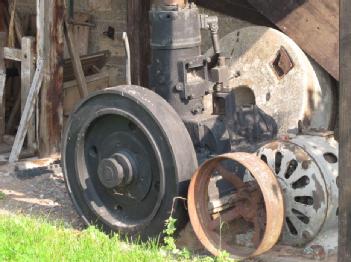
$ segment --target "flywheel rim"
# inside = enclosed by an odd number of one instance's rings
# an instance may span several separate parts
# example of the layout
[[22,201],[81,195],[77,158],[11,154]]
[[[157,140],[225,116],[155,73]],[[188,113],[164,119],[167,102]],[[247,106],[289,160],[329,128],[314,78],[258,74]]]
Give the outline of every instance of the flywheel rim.
[[[128,236],[138,236],[142,241],[153,237],[157,237],[161,234],[164,227],[164,222],[170,215],[173,210],[173,215],[178,221],[179,229],[185,224],[187,218],[183,203],[179,201],[173,206],[173,200],[177,197],[185,197],[191,175],[197,167],[197,160],[194,148],[189,134],[186,129],[184,124],[173,108],[162,98],[150,90],[137,86],[120,86],[96,92],[80,103],[70,117],[63,138],[62,155],[64,176],[68,192],[78,212],[87,224],[96,224],[107,232],[115,231]],[[82,140],[82,135],[78,135],[82,130],[82,125],[87,122],[87,115],[91,118],[90,114],[95,116],[99,110],[110,107],[120,109],[124,108],[136,119],[145,125],[159,151],[159,158],[162,162],[159,168],[162,172],[164,181],[159,183],[161,188],[164,184],[164,196],[160,198],[160,206],[155,215],[149,222],[134,226],[124,227],[108,224],[101,215],[94,214],[86,203],[76,180],[77,164],[71,156],[73,151],[77,155],[77,140]],[[114,156],[106,160],[107,167],[116,170],[120,170],[120,163],[115,166],[116,160],[123,160],[123,156]],[[130,183],[130,179],[122,179],[125,183]],[[113,181],[120,183],[121,178]],[[130,152],[121,152],[128,156]],[[154,180],[151,185],[154,186]]]
[[[214,158],[207,161],[195,172],[190,184],[188,194],[188,204],[190,220],[196,235],[200,241],[209,252],[216,256],[223,250],[229,253],[231,257],[235,259],[257,256],[269,250],[278,242],[284,223],[284,202],[282,192],[278,182],[269,167],[255,155],[247,153],[229,153]],[[207,191],[202,189],[207,186],[211,175],[216,169],[216,165],[225,160],[231,160],[244,166],[256,179],[262,191],[266,210],[266,225],[264,233],[259,245],[254,251],[243,248],[241,249],[231,247],[226,243],[222,243],[220,236],[216,233],[211,232],[206,228],[211,221],[206,217],[204,209],[207,207],[201,199],[207,199]],[[231,184],[238,183],[234,178]]]

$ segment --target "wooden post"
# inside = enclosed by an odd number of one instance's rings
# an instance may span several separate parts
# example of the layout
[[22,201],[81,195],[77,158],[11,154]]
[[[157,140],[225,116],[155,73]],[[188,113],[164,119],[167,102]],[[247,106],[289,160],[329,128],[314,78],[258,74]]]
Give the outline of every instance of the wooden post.
[[351,22],[351,1],[347,0],[340,0],[340,93],[339,110],[340,114],[339,141],[339,183],[339,236],[338,259],[339,262],[347,262],[351,261],[351,179],[351,116],[350,112],[351,108]]
[[63,90],[63,61],[64,39],[63,29],[64,13],[64,0],[37,0],[37,48],[38,60],[44,59],[44,74],[43,85],[41,90],[39,139],[39,153],[40,157],[46,157],[59,152],[60,148],[61,131],[63,124],[63,108],[62,104]]
[[6,69],[4,59],[4,48],[6,44],[6,33],[4,32],[0,32],[0,142],[1,142],[5,133],[5,96],[4,98],[5,93],[6,73]]
[[150,9],[150,0],[128,0],[127,12],[127,16],[128,20],[127,23],[128,28],[127,32],[130,40],[131,60],[132,84],[148,87],[148,65],[150,64],[150,60],[149,25],[148,13]]
[[[21,43],[22,50],[21,51],[21,112],[23,113],[24,108],[29,92],[33,78],[35,70],[35,38],[31,37],[23,37]],[[27,135],[27,146],[29,150],[33,152],[37,149],[37,145],[35,144],[36,140],[36,127],[35,122],[36,120],[34,115],[29,123]]]

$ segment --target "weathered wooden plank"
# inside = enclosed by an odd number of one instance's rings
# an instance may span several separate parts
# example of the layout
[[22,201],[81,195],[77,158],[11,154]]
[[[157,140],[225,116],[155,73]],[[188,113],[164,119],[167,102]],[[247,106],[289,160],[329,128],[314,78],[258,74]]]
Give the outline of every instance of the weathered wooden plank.
[[0,1],[0,32],[4,32],[8,30],[6,23],[6,22],[5,18],[6,16],[5,12],[7,8],[6,5],[5,1]]
[[338,262],[347,262],[351,261],[351,179],[350,171],[351,169],[351,114],[349,113],[351,108],[351,22],[351,1],[347,0],[340,0],[340,30],[340,76],[339,121],[339,177],[338,181],[339,191],[339,234],[338,257]]
[[289,36],[307,53],[313,58],[335,78],[339,80],[339,0],[300,0],[296,1],[288,0],[248,0],[249,3],[276,25],[285,33]]
[[[63,87],[64,89],[64,93],[63,112],[65,117],[69,116],[69,115],[73,110],[77,104],[81,99],[77,86],[77,81],[75,80],[71,80],[73,81],[65,82]],[[86,77],[86,80],[89,93],[106,88],[109,86],[109,76],[107,72],[102,72],[100,73],[94,74]]]
[[44,64],[43,60],[39,60],[37,68],[33,80],[27,99],[23,112],[20,123],[11,152],[9,159],[9,163],[12,164],[18,161],[19,156],[23,146],[24,140],[26,136],[28,129],[35,107],[35,106],[43,80],[43,76]]
[[[21,107],[21,111],[23,114],[26,101],[29,93],[35,70],[35,37],[23,37],[21,43],[22,50],[21,51]],[[27,146],[29,150],[35,152],[37,148],[36,141],[36,126],[35,121],[36,119],[34,115],[29,122],[27,136]]]
[[[75,46],[79,56],[88,55],[89,39],[90,31],[90,27],[86,25],[82,25],[85,23],[89,23],[91,20],[91,15],[86,13],[76,12],[74,14],[74,24],[69,24],[72,28],[73,41],[74,45]],[[65,44],[64,54],[64,58],[68,58],[70,55],[67,44],[66,46]]]
[[81,98],[83,98],[87,96],[89,92],[88,91],[87,85],[79,54],[75,46],[74,40],[73,27],[74,26],[67,24],[69,23],[65,23],[64,27],[65,37],[67,45],[70,55],[73,67],[74,74],[78,84],[78,88]]
[[112,9],[112,0],[89,0],[88,3],[89,10],[100,11],[111,11]]
[[[110,51],[106,50],[102,51],[100,51],[96,53],[87,55],[85,56],[80,56],[80,59],[83,69],[85,75],[88,75],[91,70],[93,66],[97,67],[99,70],[105,66],[110,56]],[[69,58],[64,60],[64,82],[70,81],[74,79],[75,79],[73,68],[72,59]]]
[[63,59],[64,41],[63,27],[64,15],[64,0],[37,0],[37,49],[38,59],[43,59],[45,63],[43,82],[43,86],[41,90],[39,130],[39,153],[40,157],[47,157],[53,154],[60,152],[61,137],[61,133],[63,122],[62,112],[63,84],[63,70],[62,63]]
[[0,141],[2,141],[3,136],[5,133],[5,99],[4,95],[5,91],[6,75],[6,70],[3,51],[4,51],[4,47],[6,44],[6,33],[4,32],[0,32]]
[[218,1],[200,0],[195,0],[195,3],[205,8],[233,17],[249,22],[253,24],[260,25],[272,26],[272,23],[266,18],[262,15],[245,0],[222,0]]
[[17,39],[17,40],[20,45],[21,41],[21,40],[24,35],[21,21],[18,15],[16,10],[16,6],[14,6],[15,1],[10,1],[8,5],[10,15],[12,12],[13,8],[15,8],[14,13],[14,22],[15,32]]
[[8,60],[15,61],[19,61],[19,63],[22,59],[22,53],[21,49],[6,47],[4,47],[4,58]]
[[128,4],[127,9],[127,30],[128,36],[131,41],[130,45],[131,55],[131,61],[132,83],[137,85],[148,86],[148,66],[150,62],[149,23],[148,14],[150,7],[150,0],[128,0],[127,3]]

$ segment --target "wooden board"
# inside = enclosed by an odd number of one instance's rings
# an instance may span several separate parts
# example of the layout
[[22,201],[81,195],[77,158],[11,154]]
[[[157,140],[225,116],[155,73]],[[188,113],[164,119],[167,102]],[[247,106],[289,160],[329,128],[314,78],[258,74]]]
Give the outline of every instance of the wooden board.
[[4,1],[0,1],[0,32],[6,32],[8,30],[5,19],[6,13],[5,15],[5,10],[7,9],[6,5]]
[[6,71],[4,59],[4,45],[5,47],[7,37],[5,32],[0,32],[0,143],[5,132],[5,91],[6,75]]
[[313,58],[332,75],[335,79],[339,80],[339,0],[251,0],[247,0],[250,4],[277,26],[290,37],[308,54]]
[[73,67],[73,70],[76,81],[77,79],[79,93],[82,98],[86,97],[88,95],[88,91],[85,77],[77,46],[75,45],[74,38],[74,32],[73,34],[74,29],[73,25],[68,25],[70,24],[66,23],[64,25],[64,31],[66,42],[70,55]]
[[200,6],[217,12],[246,21],[256,25],[274,26],[269,20],[259,13],[258,14],[257,10],[248,3],[247,0],[222,0],[218,1],[208,0],[195,0],[195,3]]
[[[99,69],[99,70],[103,68],[110,57],[111,56],[110,51],[106,50],[84,56],[81,56],[80,58],[84,73],[85,76],[90,75],[95,72],[92,72],[92,67],[95,67]],[[64,60],[63,70],[64,78],[64,82],[70,81],[75,79],[73,68],[72,59],[69,58]]]
[[112,7],[112,3],[110,2],[113,0],[89,0],[88,2],[88,6],[90,11],[100,11],[98,12],[105,11],[111,11]]
[[[77,104],[81,99],[78,89],[76,80],[71,80],[73,81],[65,82],[63,86],[64,91],[63,110],[64,117],[68,117],[69,115],[73,110]],[[91,75],[86,77],[87,86],[89,93],[106,88],[109,86],[109,76],[107,72],[103,72],[97,74]]]
[[350,174],[351,164],[351,114],[349,113],[351,106],[351,22],[351,0],[341,0],[341,16],[340,20],[341,24],[340,41],[340,50],[341,54],[340,69],[340,99],[339,108],[340,112],[339,133],[339,179],[338,183],[339,189],[339,246],[338,248],[339,262],[347,262],[351,261],[351,178]]
[[150,63],[150,56],[149,25],[148,14],[150,7],[150,0],[128,0],[127,3],[127,30],[128,36],[130,40],[131,60],[132,84],[144,86],[148,86],[148,66]]
[[[89,41],[90,27],[86,26],[78,25],[72,25],[72,39],[79,56],[87,55],[88,53]],[[78,12],[74,14],[74,21],[78,23],[83,23],[90,22],[92,16],[86,13],[78,13]],[[71,56],[70,55],[67,44],[65,44],[64,54],[64,58],[68,58]]]
[[17,162],[23,146],[24,140],[27,134],[28,128],[30,124],[35,108],[35,106],[43,80],[43,76],[44,64],[43,60],[38,61],[38,66],[34,75],[33,79],[23,111],[20,123],[15,139],[11,152],[9,159],[10,164]]
[[[35,37],[23,37],[21,43],[21,48],[22,46],[21,53],[21,112],[23,113],[26,102],[30,89],[34,74],[35,70]],[[28,125],[27,140],[27,148],[33,152],[37,151],[36,136],[36,116],[34,110],[33,116]]]

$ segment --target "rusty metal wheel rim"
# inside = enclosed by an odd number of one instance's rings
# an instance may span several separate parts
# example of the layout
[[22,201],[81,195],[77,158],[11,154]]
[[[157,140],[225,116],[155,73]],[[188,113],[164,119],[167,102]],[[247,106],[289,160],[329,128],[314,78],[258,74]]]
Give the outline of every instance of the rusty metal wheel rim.
[[[190,220],[196,235],[205,248],[215,256],[219,255],[221,251],[225,251],[229,253],[232,258],[242,258],[256,256],[261,254],[271,249],[276,244],[280,237],[284,221],[284,205],[283,196],[278,181],[269,167],[255,155],[246,153],[229,153],[217,157],[207,161],[196,171],[191,181],[188,193],[188,203]],[[261,190],[265,204],[266,216],[266,225],[262,239],[257,248],[253,251],[248,251],[233,247],[225,243],[221,243],[220,237],[215,231],[209,231],[207,227],[210,223],[207,208],[207,197],[209,180],[220,162],[225,160],[231,160],[245,167],[252,175],[256,180],[258,185]]]

